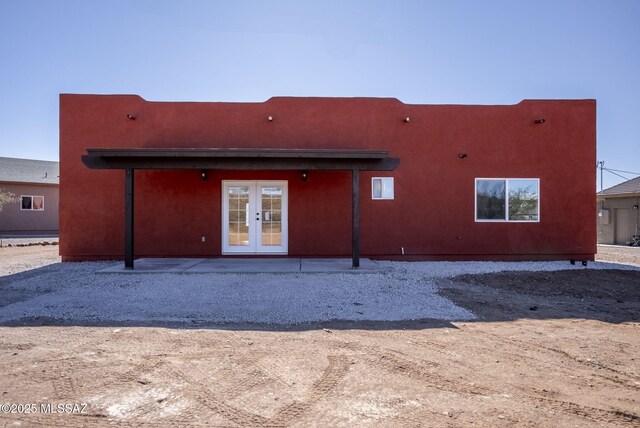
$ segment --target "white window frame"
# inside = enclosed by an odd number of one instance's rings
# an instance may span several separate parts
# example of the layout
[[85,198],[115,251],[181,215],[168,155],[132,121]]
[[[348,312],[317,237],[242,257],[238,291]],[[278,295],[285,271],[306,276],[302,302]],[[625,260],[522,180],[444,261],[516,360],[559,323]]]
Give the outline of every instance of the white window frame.
[[[541,219],[541,199],[540,178],[528,178],[512,177],[508,178],[494,177],[482,177],[480,178],[475,178],[474,185],[474,216],[475,222],[494,222],[503,223],[507,222],[512,223],[539,223]],[[537,216],[537,220],[511,220],[508,218],[509,214],[509,180],[529,180],[537,182],[538,193]],[[477,219],[477,185],[479,180],[505,180],[505,219]]]
[[[394,200],[395,196],[395,188],[394,177],[372,177],[371,182],[371,196],[372,200]],[[383,186],[383,180],[390,180],[391,184],[391,197],[384,197],[383,190],[382,192]],[[375,197],[374,192],[374,180],[381,180],[381,197]]]
[[[45,199],[43,195],[20,195],[20,210],[23,211],[44,211],[45,209]],[[32,198],[32,202],[31,207],[30,209],[23,208],[22,205],[22,198],[24,197],[28,197]],[[42,208],[40,209],[34,209],[33,206],[33,198],[35,198],[36,197],[41,197],[42,199]]]

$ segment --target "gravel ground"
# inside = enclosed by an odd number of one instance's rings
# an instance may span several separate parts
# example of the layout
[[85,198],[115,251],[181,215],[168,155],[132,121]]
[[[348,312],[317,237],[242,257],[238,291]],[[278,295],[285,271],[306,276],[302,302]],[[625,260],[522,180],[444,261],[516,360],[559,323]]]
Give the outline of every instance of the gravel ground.
[[[107,322],[156,322],[202,324],[231,323],[248,323],[281,325],[340,320],[396,321],[422,319],[457,320],[473,320],[474,314],[438,294],[437,280],[464,274],[474,274],[507,271],[554,271],[568,269],[583,270],[582,266],[573,266],[566,262],[412,262],[381,262],[386,272],[375,274],[204,274],[96,275],[96,271],[111,264],[102,262],[54,264],[20,274],[0,277],[3,295],[0,299],[0,324],[18,323],[22,320],[51,319],[97,325]],[[639,269],[631,266],[599,262],[589,264],[588,269]]]

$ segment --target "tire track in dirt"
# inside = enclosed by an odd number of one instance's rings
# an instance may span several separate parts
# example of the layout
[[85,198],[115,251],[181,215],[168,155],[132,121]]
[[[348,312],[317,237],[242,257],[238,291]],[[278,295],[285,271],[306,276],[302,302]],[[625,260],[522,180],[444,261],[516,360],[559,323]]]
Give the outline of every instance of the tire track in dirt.
[[[191,373],[187,373],[169,361],[163,369],[166,378],[172,378],[177,382],[187,382],[186,392],[211,411],[240,426],[262,426],[266,423],[267,418],[248,412],[226,403],[242,394],[251,388],[260,385],[264,377],[260,375],[258,381],[252,381],[251,375],[246,379],[238,383],[233,384],[220,394],[225,400],[215,397],[216,394],[209,385],[214,382],[208,374],[199,370],[197,365],[191,365],[190,369]],[[263,356],[258,353],[243,355],[239,358],[234,358],[233,363],[245,368],[250,367]],[[228,365],[224,365],[221,371],[231,378],[235,378],[233,371]],[[199,376],[193,376],[196,371]],[[207,356],[211,359],[211,353]]]
[[[272,358],[267,358],[261,359],[256,363],[256,369],[260,371],[271,378],[275,381],[286,387],[291,387],[292,385],[284,378],[277,374],[279,372],[280,368],[273,360]],[[278,356],[277,360],[282,361],[283,359]]]
[[[67,399],[79,399],[76,385],[82,385],[81,376],[84,370],[88,368],[87,363],[76,358],[64,359],[65,365],[62,367],[51,366],[49,372],[54,372],[54,376],[45,378],[52,383],[53,390],[56,398],[63,400]],[[114,373],[113,376],[104,376],[99,380],[93,380],[94,384],[94,388],[99,389],[108,386],[112,388],[115,385],[119,385],[141,383],[141,379],[145,374],[153,372],[159,368],[164,364],[161,360],[153,363],[145,362],[135,365],[122,373]],[[90,368],[95,371],[99,369],[102,373],[108,373],[108,369],[114,366],[106,362],[93,365]],[[59,360],[49,359],[44,361],[50,363]]]
[[[170,385],[169,378],[178,383],[189,379],[189,386],[198,385],[207,385],[209,375],[198,370],[196,365],[192,365],[191,370],[201,374],[202,379],[197,379],[192,375],[186,375],[183,371],[178,369],[166,358],[153,362],[144,361],[131,367],[124,372],[105,377],[103,381],[99,383],[98,390],[107,387],[112,388],[117,385],[124,386],[128,385],[141,387],[151,381],[146,378],[161,379]],[[215,398],[207,399],[213,394],[203,387],[197,395],[201,402],[204,400],[210,409],[241,425],[261,425],[265,420],[256,415],[236,409]],[[228,388],[223,395],[227,399],[232,399],[259,385],[274,381],[274,379],[258,369],[250,373],[248,378]],[[244,369],[254,364],[263,356],[259,353],[255,353],[232,360]],[[153,412],[157,410],[155,401],[136,408],[136,417],[148,415],[153,416]],[[176,426],[182,426],[180,415],[161,417],[157,422],[163,424],[172,424]],[[232,369],[224,370],[230,378],[234,378]],[[211,360],[211,353],[206,356]],[[187,363],[194,360],[190,358]],[[104,368],[109,368],[106,364]]]
[[[594,372],[588,373],[594,377],[601,378],[612,383],[632,389],[636,390],[640,390],[640,385],[637,384],[639,378],[633,374],[627,373],[596,362],[586,360],[562,350],[551,348],[541,345],[537,345],[515,339],[507,338],[487,332],[482,332],[478,330],[473,332],[482,335],[489,336],[496,340],[519,349],[524,349],[534,353],[540,353],[553,356],[572,361],[589,368],[595,368],[610,373],[607,375]],[[558,365],[558,367],[569,370],[565,367]],[[552,365],[557,365],[550,362],[548,363]]]
[[[246,349],[247,343],[253,341],[232,331],[227,333],[224,337],[220,339],[220,343],[225,343],[221,349],[234,349],[233,357],[230,361],[236,366],[241,367],[243,372],[248,372],[248,376],[242,376],[239,382],[233,383],[223,391],[223,396],[229,399],[233,399],[254,388],[262,386],[272,382],[279,382],[280,380],[267,372],[260,367],[259,362],[266,354],[262,351],[250,350]],[[238,374],[234,372],[233,368],[229,365],[225,365],[217,371],[225,374],[227,378],[234,379],[238,378]],[[210,379],[210,375],[199,370],[197,365],[193,364],[191,369],[196,370],[201,374],[203,379]],[[211,353],[208,353],[205,358],[200,358],[206,361],[211,359]],[[199,358],[190,358],[191,361],[195,361],[200,360]],[[243,352],[237,353],[237,349],[243,349]]]
[[[411,366],[412,360],[399,357],[390,353],[379,353],[380,359],[365,358],[376,367],[384,369],[393,373],[420,379],[438,389],[453,392],[488,396],[496,392],[480,386],[466,385],[454,380],[445,378],[439,375],[424,370],[417,366]],[[521,397],[527,400],[536,402],[546,407],[550,407],[560,412],[582,417],[595,422],[617,423],[626,424],[630,422],[639,423],[640,419],[637,415],[620,410],[606,410],[564,401],[532,396],[524,394]]]
[[197,384],[193,381],[189,381],[189,394],[194,393],[196,399],[212,411],[230,421],[240,426],[263,426],[267,423],[268,419],[262,416],[238,408],[230,405],[223,401],[213,396],[213,393],[207,388]]
[[329,364],[320,378],[313,383],[307,396],[304,401],[295,401],[279,409],[269,421],[268,426],[275,427],[286,426],[303,415],[317,402],[327,397],[333,392],[349,370],[351,363],[349,359],[344,355],[329,355],[328,360]]
[[58,376],[53,379],[52,383],[55,396],[60,400],[65,400],[69,399],[76,398],[77,394],[76,395],[75,381],[69,376],[64,375],[62,376]]
[[[167,364],[163,361],[157,361],[153,362],[145,362],[135,365],[122,373],[117,373],[112,376],[106,376],[98,385],[96,389],[110,391],[112,396],[119,396],[118,388],[125,387],[129,391],[139,391],[139,388],[152,388],[156,386],[147,386],[151,381],[144,379],[150,375],[164,379],[167,377],[164,369]],[[135,416],[137,418],[148,416],[153,423],[149,422],[142,422],[136,423],[123,419],[111,417],[104,413],[100,407],[96,407],[95,403],[89,403],[89,409],[92,413],[92,417],[103,418],[108,421],[108,426],[112,426],[116,423],[126,426],[132,426],[162,424],[173,424],[173,426],[197,426],[192,424],[192,422],[183,421],[179,415],[171,416],[164,416],[155,421],[153,415],[158,409],[157,405],[159,401],[153,399],[135,407],[131,415],[128,415],[127,418]],[[165,387],[164,383],[157,387]]]
[[276,380],[267,375],[262,370],[252,370],[248,373],[248,377],[226,389],[223,393],[225,397],[230,400],[239,397],[244,393],[258,387],[264,386],[272,383]]
[[522,395],[522,398],[536,402],[546,407],[550,407],[560,412],[577,416],[599,423],[615,423],[625,426],[632,422],[635,425],[640,424],[640,416],[635,414],[619,410],[607,410],[565,401],[548,398]]
[[[364,353],[356,357],[378,368],[414,379],[419,379],[438,389],[453,392],[487,396],[497,393],[489,388],[475,385],[465,384],[453,379],[446,378],[436,373],[431,372],[430,369],[435,369],[440,365],[436,362],[426,361],[401,356],[395,351],[369,346],[357,345],[350,343],[334,342],[334,346]],[[521,398],[569,415],[578,416],[599,423],[603,422],[624,424],[640,422],[640,417],[632,413],[616,409],[612,410],[601,409],[561,400],[522,394]]]
[[161,372],[170,364],[163,360],[159,361],[149,362],[143,362],[135,365],[131,368],[123,373],[117,374],[114,377],[118,382],[123,384],[128,382],[135,383],[142,383],[144,382],[142,378],[146,375],[159,371]]
[[[162,383],[157,387],[171,389],[169,386],[182,383],[187,380],[183,372],[176,369],[170,362],[164,361],[158,361],[150,364],[146,363],[142,363],[129,370],[118,377],[122,384],[132,384],[138,386],[146,385],[152,381],[141,381],[142,375],[154,375],[151,377],[162,379]],[[189,427],[208,426],[208,423],[199,421],[185,420],[182,414],[178,414],[158,417],[153,414],[158,411],[157,405],[167,398],[163,398],[148,402],[140,406],[136,407],[135,412],[136,421],[141,417],[148,416],[148,421],[138,422],[136,426],[158,426]],[[193,385],[191,382],[187,391],[190,391]],[[128,421],[121,421],[125,424],[132,423]]]
[[[613,383],[617,386],[621,385],[636,389],[640,388],[638,385],[615,378],[611,378],[594,372],[590,372],[584,375],[576,372],[576,370],[569,367],[565,364],[559,363],[549,359],[539,358],[516,352],[510,352],[506,348],[501,350],[501,354],[514,361],[518,361],[526,365],[530,365],[545,366],[559,371],[568,376],[576,376],[581,378],[590,377],[600,378],[603,381],[598,384],[605,385],[609,385]],[[454,357],[459,358],[462,354],[449,352],[442,344],[426,341],[413,342],[418,346],[443,355],[448,358]],[[474,367],[468,364],[464,364],[460,361],[452,360],[448,360],[448,364],[457,365],[462,368],[471,369],[482,369],[478,366]],[[495,348],[485,345],[475,345],[477,353],[485,350],[489,352],[494,352]],[[518,348],[523,348],[519,345],[515,345],[504,341],[503,343],[509,347],[518,346]],[[574,358],[565,352],[567,359],[574,361]],[[547,348],[545,348],[551,351],[564,352]],[[593,379],[591,382],[596,383]]]
[[[451,362],[452,357],[454,360],[463,357],[463,353],[451,351],[449,345],[441,343],[424,338],[417,340],[411,341],[411,344],[423,349],[427,349],[430,352],[436,352],[447,358],[447,362]],[[352,333],[353,335],[372,339],[375,341],[379,341],[379,336],[370,332],[359,331],[356,333]],[[389,331],[386,335],[392,338],[398,335],[392,334]],[[397,353],[401,351],[393,351]]]
[[318,401],[328,396],[345,376],[351,364],[347,357],[343,355],[330,355],[328,359],[329,363],[320,378],[314,382],[304,400],[290,403],[279,408],[270,419],[238,408],[228,404],[224,401],[215,397],[215,392],[207,385],[176,367],[169,368],[176,377],[188,383],[188,393],[193,395],[201,403],[219,415],[232,422],[241,426],[279,427],[286,426],[309,410]]
[[355,357],[376,368],[383,369],[394,374],[402,375],[414,379],[419,379],[424,382],[437,389],[451,392],[485,396],[494,393],[490,388],[462,382],[442,376],[435,371],[441,367],[437,362],[409,357],[396,351],[368,345],[357,345],[354,343],[334,342],[333,346],[344,349],[348,349],[357,353]]
[[[253,353],[241,354],[238,356],[234,355],[232,360],[233,364],[242,368],[242,371],[247,373],[247,376],[242,376],[238,382],[233,383],[227,388],[223,392],[224,397],[231,400],[254,388],[277,382],[287,385],[282,380],[264,370],[260,366],[260,362],[264,356],[262,352],[251,352]],[[226,365],[217,371],[222,372],[227,378],[234,379],[239,377],[230,366]],[[193,364],[191,370],[199,372],[203,379],[210,380],[210,375],[199,370],[197,365]],[[210,353],[207,359],[211,359]]]
[[18,350],[23,351],[32,349],[32,348],[36,347],[36,344],[30,343],[16,343],[0,342],[0,351],[9,350],[7,351]]
[[173,376],[188,384],[188,394],[191,395],[198,401],[212,411],[232,422],[241,426],[265,426],[268,419],[262,416],[248,412],[228,404],[222,400],[215,397],[216,393],[205,383],[200,380],[195,378],[174,365],[167,367],[165,371],[170,371]]
[[[418,379],[437,389],[451,392],[486,396],[491,395],[493,391],[485,387],[461,382],[441,375],[424,367],[414,359],[401,357],[390,352],[380,352],[376,355],[361,357],[363,361],[377,368],[383,369],[394,374],[397,374],[414,379]],[[438,366],[432,366],[433,369]]]
[[[158,424],[149,422],[120,420],[99,415],[90,414],[59,415],[61,414],[28,414],[14,415],[10,418],[4,416],[0,416],[0,426],[4,427],[17,426],[16,423],[22,424],[20,426],[39,428],[63,427],[68,428],[105,428],[109,427],[124,428],[136,428],[154,426],[158,426]],[[207,422],[195,422],[183,419],[179,419],[171,422],[168,426],[182,427],[186,428],[195,427],[208,426]],[[161,426],[167,426],[162,420]]]
[[37,359],[33,361],[38,364],[43,363],[52,363],[67,362],[71,361],[72,362],[80,362],[84,361],[75,356],[70,356],[72,357],[51,358],[41,359]]
[[[640,416],[633,413],[618,409],[608,410],[579,404],[567,401],[545,397],[536,396],[523,392],[523,388],[518,388],[522,391],[518,396],[523,399],[557,411],[563,413],[581,417],[599,423],[615,423],[625,425],[632,423],[640,423]],[[525,350],[529,352],[544,354],[551,357],[578,363],[589,368],[601,368],[599,364],[594,365],[564,351],[509,338],[505,338],[488,332],[474,331],[474,334],[489,336],[493,339],[507,346]],[[550,365],[557,367],[568,373],[577,374],[561,363],[555,363],[544,358],[534,358],[515,353],[506,352],[510,357],[522,361],[530,360],[536,362],[545,361]],[[627,387],[638,390],[637,385],[631,384],[629,379],[625,380],[596,373],[588,372],[590,376],[603,379],[618,386]],[[625,376],[629,376],[625,373],[613,369],[609,371]]]

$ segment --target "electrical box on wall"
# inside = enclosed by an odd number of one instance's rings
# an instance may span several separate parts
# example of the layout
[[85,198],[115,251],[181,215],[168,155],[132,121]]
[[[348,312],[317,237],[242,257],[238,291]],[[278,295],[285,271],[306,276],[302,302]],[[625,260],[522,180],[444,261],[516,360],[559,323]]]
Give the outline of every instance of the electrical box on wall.
[[609,210],[603,209],[601,210],[600,210],[598,214],[600,221],[601,224],[609,225]]

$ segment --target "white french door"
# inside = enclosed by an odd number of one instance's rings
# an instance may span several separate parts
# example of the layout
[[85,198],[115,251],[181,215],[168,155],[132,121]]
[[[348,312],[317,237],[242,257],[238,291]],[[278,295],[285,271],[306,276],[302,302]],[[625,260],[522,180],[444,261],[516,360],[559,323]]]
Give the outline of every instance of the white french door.
[[223,181],[222,192],[222,250],[223,254],[252,254],[257,253],[286,254],[288,250],[288,212],[287,181]]

